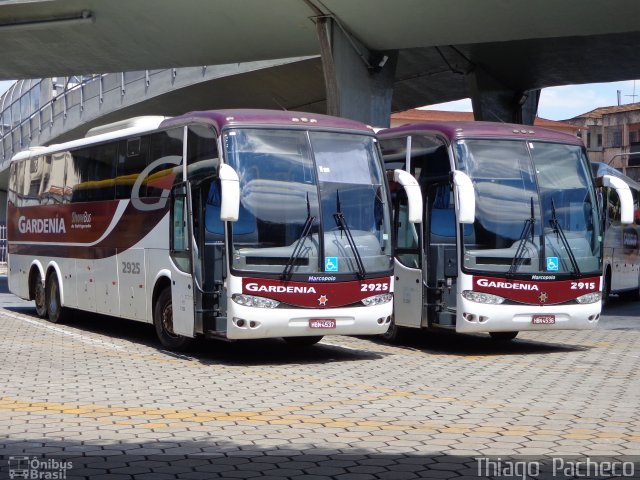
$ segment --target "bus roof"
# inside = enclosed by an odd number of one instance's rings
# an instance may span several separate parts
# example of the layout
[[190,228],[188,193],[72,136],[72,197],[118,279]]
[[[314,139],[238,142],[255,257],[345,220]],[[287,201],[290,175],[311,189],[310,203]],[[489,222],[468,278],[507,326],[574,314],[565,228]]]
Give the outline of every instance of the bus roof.
[[161,128],[193,123],[205,123],[212,124],[219,133],[224,127],[237,126],[247,127],[252,126],[279,126],[288,125],[295,127],[337,129],[374,133],[372,128],[359,122],[347,119],[318,114],[292,111],[249,109],[230,109],[226,110],[204,111],[190,112],[180,116],[170,118],[161,123]]
[[27,159],[36,156],[54,153],[135,135],[142,134],[156,130],[180,126],[192,123],[204,123],[213,125],[218,133],[226,126],[284,126],[344,130],[373,134],[373,129],[365,124],[347,119],[318,114],[290,111],[250,109],[229,109],[225,110],[196,111],[173,117],[150,116],[146,117],[138,117],[97,127],[88,132],[88,137],[46,147],[33,147],[18,153],[13,157],[11,161]]
[[583,145],[582,140],[573,135],[542,127],[495,122],[475,121],[450,121],[448,122],[428,122],[412,124],[382,130],[378,132],[378,137],[382,138],[414,133],[428,132],[437,133],[447,138],[449,142],[456,140],[468,138],[524,139],[548,141],[579,145]]

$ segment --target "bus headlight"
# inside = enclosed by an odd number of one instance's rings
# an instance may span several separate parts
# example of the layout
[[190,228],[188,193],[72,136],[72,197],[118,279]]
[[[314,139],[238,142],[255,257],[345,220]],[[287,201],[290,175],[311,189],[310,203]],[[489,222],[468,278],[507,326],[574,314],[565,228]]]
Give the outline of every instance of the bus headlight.
[[576,302],[580,304],[588,304],[597,302],[601,300],[601,292],[594,292],[586,294],[576,298]]
[[262,297],[249,295],[239,294],[234,294],[231,299],[236,303],[240,305],[252,307],[263,308],[275,308],[281,303],[275,300]]
[[462,291],[462,296],[466,299],[477,303],[490,304],[496,305],[504,302],[504,298],[496,295],[466,290]]
[[393,297],[393,295],[389,293],[385,294],[381,294],[365,298],[360,301],[366,306],[373,306],[382,304],[387,303],[391,301]]

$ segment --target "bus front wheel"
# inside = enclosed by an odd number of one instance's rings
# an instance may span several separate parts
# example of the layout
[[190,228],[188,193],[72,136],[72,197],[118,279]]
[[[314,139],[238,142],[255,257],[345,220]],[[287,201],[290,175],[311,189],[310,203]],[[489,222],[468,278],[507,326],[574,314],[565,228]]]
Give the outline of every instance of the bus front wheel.
[[170,350],[177,351],[184,351],[193,343],[191,338],[176,334],[173,330],[173,314],[171,292],[170,288],[165,288],[157,299],[154,310],[154,324],[157,336],[163,346]]
[[61,323],[65,320],[66,314],[66,309],[61,304],[60,289],[57,277],[55,273],[52,273],[47,279],[45,296],[46,294],[46,308],[48,315],[48,320],[53,323]]
[[40,273],[37,272],[33,287],[33,291],[34,299],[36,310],[38,317],[42,318],[46,318],[48,313],[47,306],[46,292],[44,284],[41,277]]
[[385,333],[381,334],[382,339],[387,342],[392,344],[396,344],[400,343],[405,339],[406,329],[402,327],[396,326],[393,316],[388,329]]

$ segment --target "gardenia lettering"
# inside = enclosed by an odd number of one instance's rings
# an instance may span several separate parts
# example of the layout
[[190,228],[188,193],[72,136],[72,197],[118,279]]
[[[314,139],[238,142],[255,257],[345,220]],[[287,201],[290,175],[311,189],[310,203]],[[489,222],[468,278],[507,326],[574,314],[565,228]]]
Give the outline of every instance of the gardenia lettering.
[[30,233],[54,233],[58,234],[62,233],[66,233],[66,229],[64,219],[60,217],[50,218],[28,219],[24,216],[20,216],[18,222],[18,229],[21,234]]
[[251,292],[279,293],[301,293],[305,294],[310,293],[316,293],[315,288],[310,286],[295,286],[273,285],[260,285],[256,283],[249,283],[246,285],[246,289]]
[[498,281],[492,281],[485,279],[477,279],[477,284],[482,287],[497,288],[502,289],[525,290],[532,290],[539,291],[538,285],[534,284],[517,283]]

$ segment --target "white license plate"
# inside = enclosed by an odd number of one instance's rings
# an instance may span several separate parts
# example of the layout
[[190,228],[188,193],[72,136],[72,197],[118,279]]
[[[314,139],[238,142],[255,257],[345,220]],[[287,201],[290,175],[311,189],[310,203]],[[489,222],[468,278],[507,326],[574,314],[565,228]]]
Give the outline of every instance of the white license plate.
[[309,319],[309,327],[313,329],[336,329],[336,319]]
[[555,324],[555,315],[533,315],[532,318],[532,324]]

